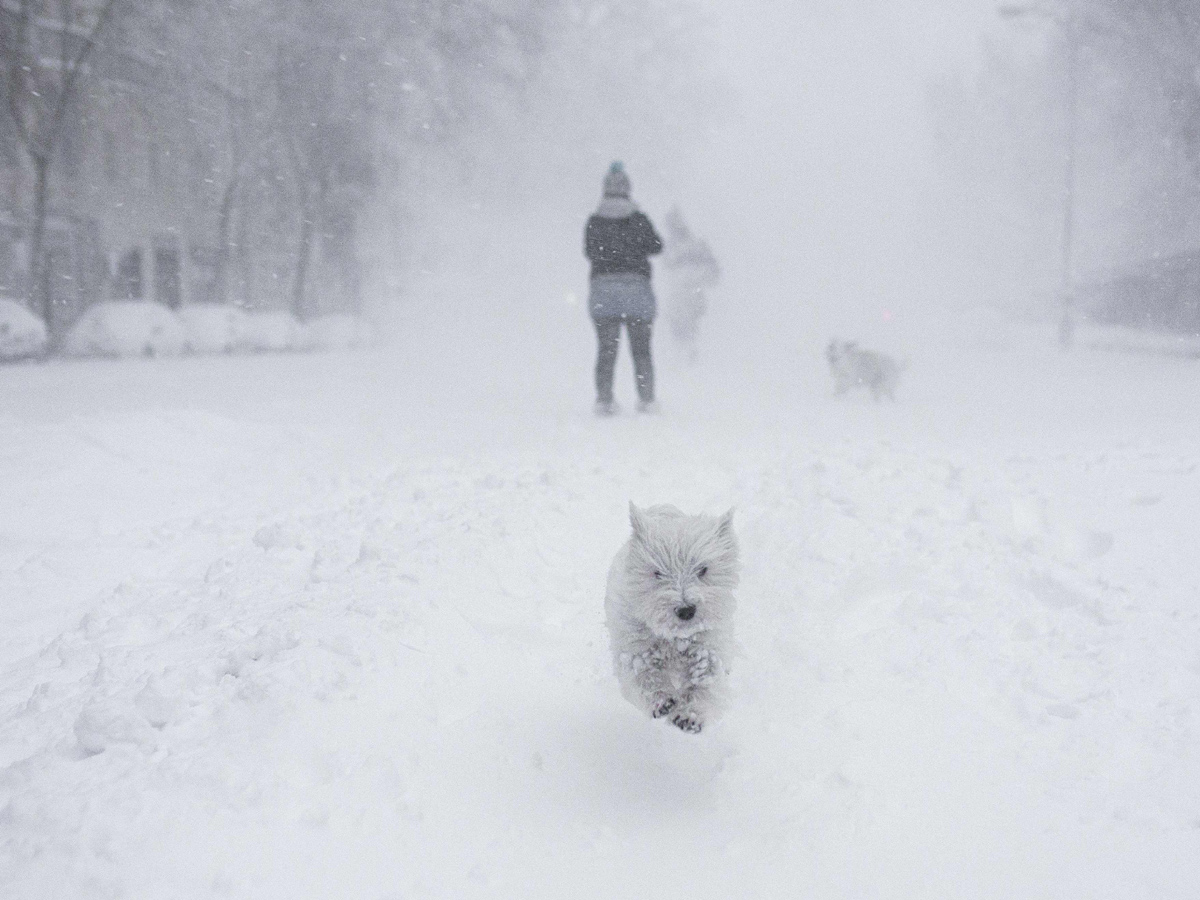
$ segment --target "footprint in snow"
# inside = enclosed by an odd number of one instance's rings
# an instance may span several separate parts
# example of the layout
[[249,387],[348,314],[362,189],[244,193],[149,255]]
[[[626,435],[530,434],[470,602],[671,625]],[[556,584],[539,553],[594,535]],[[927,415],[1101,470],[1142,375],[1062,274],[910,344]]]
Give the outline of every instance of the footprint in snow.
[[1080,713],[1079,709],[1073,705],[1065,703],[1050,704],[1046,708],[1046,712],[1050,715],[1063,719],[1074,719],[1079,717]]

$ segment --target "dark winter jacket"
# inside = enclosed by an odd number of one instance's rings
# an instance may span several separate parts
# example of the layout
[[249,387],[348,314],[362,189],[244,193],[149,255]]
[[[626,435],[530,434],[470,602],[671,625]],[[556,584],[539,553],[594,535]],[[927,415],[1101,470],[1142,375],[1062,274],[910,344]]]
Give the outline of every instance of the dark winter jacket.
[[621,218],[611,218],[593,214],[588,220],[585,231],[585,254],[592,264],[591,277],[621,273],[635,273],[650,279],[651,269],[648,257],[661,252],[663,245],[648,217],[638,210],[629,215]]

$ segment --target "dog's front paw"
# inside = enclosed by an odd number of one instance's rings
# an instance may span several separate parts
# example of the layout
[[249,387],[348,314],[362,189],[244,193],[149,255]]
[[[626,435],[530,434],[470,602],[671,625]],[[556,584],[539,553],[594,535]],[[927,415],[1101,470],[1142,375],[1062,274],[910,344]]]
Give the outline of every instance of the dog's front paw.
[[696,719],[681,715],[677,715],[672,719],[672,723],[681,730],[689,734],[697,734],[701,732],[702,728],[702,723]]
[[706,656],[693,664],[688,671],[688,683],[697,687],[704,687],[710,685],[716,680],[717,670],[713,660]]
[[700,645],[693,645],[684,654],[687,666],[686,672],[688,684],[694,687],[704,687],[710,685],[716,680],[720,663],[718,657],[707,647]]
[[651,712],[652,718],[658,719],[664,717],[676,706],[677,702],[675,698],[671,697],[667,697],[657,702],[653,707]]

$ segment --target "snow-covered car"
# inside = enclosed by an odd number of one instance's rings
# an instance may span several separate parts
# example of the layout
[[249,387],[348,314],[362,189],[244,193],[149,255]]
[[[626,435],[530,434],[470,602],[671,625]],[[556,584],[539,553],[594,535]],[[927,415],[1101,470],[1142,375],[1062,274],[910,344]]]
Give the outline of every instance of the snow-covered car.
[[287,311],[261,311],[245,313],[243,325],[242,344],[245,349],[260,352],[277,352],[304,349],[303,329],[299,322]]
[[44,352],[47,341],[47,332],[43,322],[21,303],[8,299],[0,299],[0,361],[12,361],[39,355]]
[[209,303],[184,306],[177,313],[184,330],[184,350],[191,353],[231,353],[245,345],[246,313],[240,308],[229,305]]
[[65,353],[73,356],[146,357],[176,355],[184,351],[185,341],[184,327],[179,318],[168,308],[158,303],[143,301],[104,301],[91,306],[69,331],[64,346]]
[[304,325],[304,344],[307,349],[322,351],[353,349],[367,345],[370,341],[369,329],[363,320],[355,316],[340,314],[331,314],[311,320]]

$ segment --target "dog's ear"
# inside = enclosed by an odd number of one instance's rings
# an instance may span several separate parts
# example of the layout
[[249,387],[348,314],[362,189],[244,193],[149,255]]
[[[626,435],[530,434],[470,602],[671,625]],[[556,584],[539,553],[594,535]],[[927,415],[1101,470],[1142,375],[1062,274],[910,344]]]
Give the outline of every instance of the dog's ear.
[[717,534],[723,538],[731,537],[733,532],[733,517],[735,509],[731,507],[719,520],[717,526]]
[[637,508],[635,504],[631,501],[629,505],[629,510],[630,522],[634,538],[640,541],[644,541],[649,530],[649,524],[643,512]]

